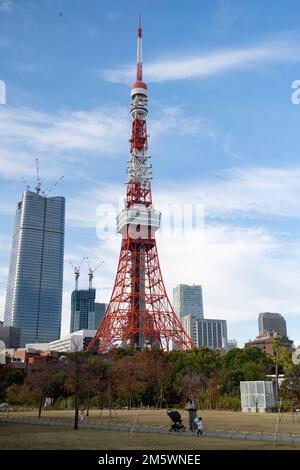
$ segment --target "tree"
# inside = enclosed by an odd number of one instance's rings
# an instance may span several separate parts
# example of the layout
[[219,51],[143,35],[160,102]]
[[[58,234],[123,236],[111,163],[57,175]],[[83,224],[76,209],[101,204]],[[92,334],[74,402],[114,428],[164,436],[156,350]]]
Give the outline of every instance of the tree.
[[212,378],[215,374],[215,373],[219,368],[221,364],[221,360],[220,353],[218,350],[207,347],[203,347],[199,348],[195,348],[191,353],[191,360],[194,365],[195,369],[200,374],[201,374],[208,379]]
[[170,369],[168,354],[161,350],[156,350],[150,351],[146,349],[135,356],[135,357],[140,368],[143,382],[147,385],[143,394],[143,400],[149,402],[157,407],[161,408],[166,400],[165,398],[167,385],[167,379]]
[[[108,378],[112,372],[111,362],[102,356],[96,355],[88,355],[85,361],[82,365],[82,374],[80,391],[85,399],[86,411],[87,417],[89,413],[90,400],[92,396],[97,396],[107,390],[108,386]],[[111,395],[109,398],[110,408],[111,410]]]
[[229,395],[230,397],[239,396],[240,392],[240,381],[249,380],[263,380],[266,374],[270,373],[274,365],[271,357],[263,352],[257,347],[251,348],[229,350],[222,358],[221,361],[220,376],[219,380],[220,384],[220,392],[223,394]]
[[22,386],[15,383],[7,387],[6,392],[6,401],[11,405],[18,405],[22,404],[21,392]]
[[181,373],[177,374],[175,379],[174,386],[175,391],[179,394],[181,402],[186,402],[187,398],[188,399],[198,400],[200,398],[200,394],[201,390],[206,390],[207,386],[207,378],[200,374],[191,368],[189,368]]
[[145,391],[146,387],[145,375],[137,358],[139,354],[138,352],[135,356],[127,356],[120,359],[116,362],[115,367],[115,373],[113,377],[113,383],[115,387],[117,395],[121,398],[127,399],[127,405],[130,409],[141,398],[141,394]]
[[0,366],[0,401],[1,401],[5,400],[6,394],[6,389],[10,386],[14,384],[18,385],[22,385],[24,381],[25,373],[24,369],[21,369],[15,368],[10,364],[11,363]]
[[79,347],[74,346],[75,351],[60,357],[60,366],[63,373],[65,377],[64,384],[65,389],[70,391],[74,393],[75,397],[75,403],[74,426],[74,430],[78,430],[79,411],[80,405],[80,399],[84,387],[84,383],[82,379],[84,363],[87,357],[83,351],[79,351]]
[[219,384],[216,378],[210,378],[208,381],[206,393],[206,395],[211,405],[217,404],[216,403],[219,397]]
[[281,391],[283,395],[286,395],[286,397],[294,401],[296,401],[300,402],[300,365],[294,365],[293,369],[289,369],[289,370],[285,375],[285,379],[282,384],[281,387]]
[[33,396],[35,401],[38,402],[38,417],[41,417],[42,407],[46,397],[54,398],[54,395],[59,396],[61,390],[63,385],[63,377],[60,371],[57,363],[51,362],[43,362],[30,372],[27,376],[24,384],[27,390],[31,392]]

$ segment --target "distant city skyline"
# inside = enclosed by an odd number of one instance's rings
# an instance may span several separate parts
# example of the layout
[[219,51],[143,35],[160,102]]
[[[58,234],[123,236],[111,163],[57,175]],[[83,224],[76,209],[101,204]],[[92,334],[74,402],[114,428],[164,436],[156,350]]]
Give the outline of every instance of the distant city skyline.
[[[298,146],[300,106],[292,103],[292,83],[299,78],[300,47],[299,6],[297,1],[274,2],[271,16],[269,2],[235,2],[231,0],[191,1],[182,15],[182,3],[169,0],[134,0],[127,2],[116,0],[63,2],[56,0],[49,2],[13,0],[11,9],[0,9],[0,81],[6,84],[6,104],[0,104],[0,321],[3,316],[16,202],[27,184],[35,188],[35,157],[39,157],[43,189],[49,188],[63,174],[64,179],[51,195],[66,197],[65,259],[79,260],[84,256],[105,259],[105,266],[95,274],[94,285],[97,290],[97,301],[107,303],[113,286],[120,245],[118,237],[102,240],[97,237],[97,225],[101,224],[98,205],[118,205],[126,179],[125,169],[129,154],[130,118],[130,84],[136,58],[135,39],[138,11],[142,12],[144,37],[143,48],[144,76],[149,86],[149,153],[152,157],[154,208],[202,204],[204,209],[204,231],[202,239],[190,240],[188,229],[182,239],[157,237],[161,266],[169,297],[174,287],[181,283],[202,285],[205,293],[205,317],[227,319],[230,336],[236,338],[240,346],[257,335],[257,317],[260,311],[280,312],[285,318],[296,345],[300,344],[299,299],[300,271],[299,179],[300,173]],[[70,298],[73,287],[73,271],[65,261],[63,303],[62,334],[68,333],[70,325]],[[169,215],[162,210],[162,226]],[[82,284],[88,286],[88,275],[82,277]]]

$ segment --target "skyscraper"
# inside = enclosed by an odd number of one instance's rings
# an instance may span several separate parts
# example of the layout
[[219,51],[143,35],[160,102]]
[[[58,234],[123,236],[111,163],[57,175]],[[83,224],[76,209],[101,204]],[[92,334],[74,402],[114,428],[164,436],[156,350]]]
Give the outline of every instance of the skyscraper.
[[280,335],[287,336],[287,330],[286,321],[282,315],[278,313],[264,312],[259,314],[258,320],[259,332],[259,336],[263,336],[266,331],[270,333],[274,331]]
[[101,322],[104,316],[107,306],[107,305],[108,304],[95,302],[95,312],[94,325],[94,329],[97,329]]
[[205,346],[218,349],[227,349],[227,340],[228,342],[227,333],[227,320],[209,319],[201,319],[197,321],[197,343],[198,347]]
[[197,347],[207,346],[211,348],[218,349],[227,349],[227,324],[226,320],[197,318],[195,315],[185,315],[182,320],[184,327],[187,332],[194,342]]
[[174,309],[180,319],[186,315],[192,315],[199,319],[203,318],[203,310],[202,289],[201,285],[192,285],[180,284],[173,289],[173,303]]
[[5,308],[4,317],[4,326],[12,326],[21,328],[20,347],[25,346],[26,343],[42,343],[52,341],[60,337],[62,300],[63,278],[65,205],[65,197],[47,197],[26,189],[17,207],[13,237]]
[[98,327],[103,317],[105,312],[106,304],[102,303],[95,303],[96,289],[91,288],[89,289],[81,289],[73,291],[71,297],[71,312],[70,333],[72,333],[81,330],[96,330]]

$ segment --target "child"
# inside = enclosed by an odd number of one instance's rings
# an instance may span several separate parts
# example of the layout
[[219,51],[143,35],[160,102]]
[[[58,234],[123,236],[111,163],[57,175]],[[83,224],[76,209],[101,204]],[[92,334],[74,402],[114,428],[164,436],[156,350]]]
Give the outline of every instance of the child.
[[203,435],[203,424],[202,417],[197,417],[195,420],[197,427],[197,436],[202,435]]

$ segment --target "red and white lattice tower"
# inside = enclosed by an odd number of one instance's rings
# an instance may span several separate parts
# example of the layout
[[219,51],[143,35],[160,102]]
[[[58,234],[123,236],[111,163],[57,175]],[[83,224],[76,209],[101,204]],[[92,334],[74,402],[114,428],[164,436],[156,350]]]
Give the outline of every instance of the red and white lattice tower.
[[152,348],[161,348],[169,350],[171,342],[179,349],[189,349],[193,347],[193,342],[186,332],[173,309],[168,297],[162,277],[155,237],[155,232],[159,229],[161,214],[153,209],[151,189],[151,167],[147,153],[147,129],[146,124],[147,112],[147,86],[142,80],[142,29],[139,21],[138,33],[136,82],[131,87],[131,105],[132,127],[130,142],[130,157],[128,165],[128,177],[125,207],[117,217],[117,228],[122,237],[121,249],[115,282],[110,301],[103,319],[99,326],[97,332],[86,350],[90,351],[99,340],[99,352],[104,352],[115,346],[130,347],[137,349]]

